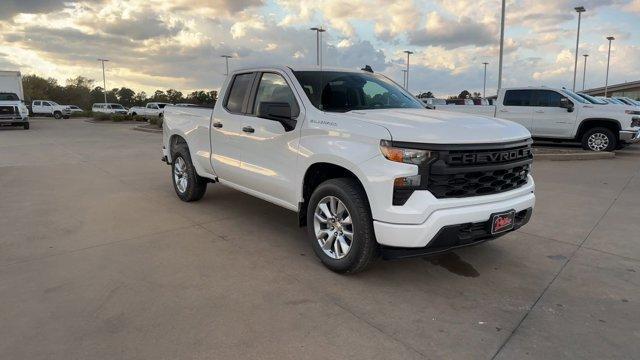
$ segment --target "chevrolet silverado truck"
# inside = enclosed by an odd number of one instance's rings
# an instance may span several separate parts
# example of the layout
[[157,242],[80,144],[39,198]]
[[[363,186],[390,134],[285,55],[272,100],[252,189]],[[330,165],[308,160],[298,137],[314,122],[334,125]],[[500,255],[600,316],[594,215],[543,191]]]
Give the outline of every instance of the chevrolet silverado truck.
[[520,227],[529,221],[535,201],[533,180],[530,174],[532,161],[531,138],[526,128],[511,121],[456,113],[426,110],[421,102],[385,76],[367,71],[276,66],[252,68],[231,72],[221,89],[220,99],[213,108],[166,106],[163,128],[163,160],[171,165],[171,177],[177,197],[186,202],[202,199],[209,183],[222,184],[296,212],[301,226],[307,226],[310,245],[325,267],[340,273],[353,273],[363,270],[379,256],[387,259],[434,254],[490,240]]
[[612,151],[626,145],[640,141],[640,110],[631,106],[603,106],[590,102],[582,96],[566,89],[555,89],[544,87],[503,88],[498,92],[497,105],[487,106],[470,105],[472,106],[456,105],[435,106],[435,110],[441,110],[468,113],[496,117],[513,121],[519,123],[527,128],[534,138],[573,141],[579,141],[585,150],[598,151]]

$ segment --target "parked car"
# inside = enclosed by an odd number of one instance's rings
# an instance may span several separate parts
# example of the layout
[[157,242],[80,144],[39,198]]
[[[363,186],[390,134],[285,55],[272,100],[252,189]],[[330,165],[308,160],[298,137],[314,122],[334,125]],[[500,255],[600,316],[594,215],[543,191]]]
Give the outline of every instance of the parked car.
[[422,102],[425,104],[427,108],[431,109],[435,108],[436,105],[446,105],[447,103],[445,99],[433,98],[425,98],[427,99],[422,99]]
[[606,97],[597,97],[600,99],[610,104],[621,105],[626,105],[625,103],[614,98]]
[[71,113],[78,113],[83,112],[85,111],[75,105],[64,105],[70,108]]
[[471,99],[446,99],[446,104],[449,105],[474,105],[474,101]]
[[114,103],[96,103],[92,105],[92,112],[96,113],[117,114],[127,114],[127,110],[120,104]]
[[52,116],[57,119],[65,118],[66,119],[70,117],[71,112],[70,108],[66,105],[60,105],[53,101],[49,100],[32,100],[31,112],[35,115],[39,115]]
[[135,106],[128,110],[128,114],[134,116],[140,116],[144,118],[157,117],[162,118],[165,106],[170,104],[166,103],[156,102],[147,103],[145,107]]
[[542,87],[503,88],[498,93],[497,106],[437,106],[435,110],[443,110],[478,114],[510,120],[521,124],[531,131],[533,138],[574,141],[580,141],[584,149],[595,151],[611,151],[625,145],[640,141],[640,111],[629,106],[596,106],[585,98],[567,89],[557,89]]
[[213,108],[168,106],[165,110],[163,133],[163,160],[171,165],[171,176],[176,194],[183,201],[195,201],[203,197],[208,183],[217,182],[297,212],[300,225],[307,226],[310,245],[325,266],[336,272],[349,273],[364,270],[380,253],[385,259],[433,254],[495,238],[524,225],[530,218],[535,201],[533,180],[529,172],[532,158],[530,133],[520,124],[499,119],[427,110],[422,103],[388,78],[371,72],[323,68],[294,68],[277,66],[238,70],[230,73],[220,90],[220,99]]
[[634,106],[640,106],[640,103],[634,100],[627,97],[612,97],[612,98],[621,102],[627,105]]
[[29,130],[29,113],[28,109],[24,103],[22,81],[21,73],[17,71],[0,71],[0,126],[19,126]]

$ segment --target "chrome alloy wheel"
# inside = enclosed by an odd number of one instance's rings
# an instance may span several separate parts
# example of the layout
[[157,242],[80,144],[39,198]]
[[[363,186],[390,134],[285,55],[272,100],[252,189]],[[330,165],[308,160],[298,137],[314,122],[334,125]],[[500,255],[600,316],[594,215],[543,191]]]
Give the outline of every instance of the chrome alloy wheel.
[[322,198],[316,207],[314,215],[314,229],[318,243],[325,254],[334,259],[339,259],[343,258],[349,253],[353,240],[353,226],[350,214],[346,207],[337,197],[331,196]]
[[175,161],[174,168],[174,180],[176,187],[180,193],[184,193],[186,191],[188,183],[187,172],[187,168],[186,163],[182,157],[177,157]]
[[597,132],[597,133],[592,134],[588,139],[587,143],[589,148],[594,151],[602,151],[606,149],[609,145],[609,140],[607,136],[605,134]]

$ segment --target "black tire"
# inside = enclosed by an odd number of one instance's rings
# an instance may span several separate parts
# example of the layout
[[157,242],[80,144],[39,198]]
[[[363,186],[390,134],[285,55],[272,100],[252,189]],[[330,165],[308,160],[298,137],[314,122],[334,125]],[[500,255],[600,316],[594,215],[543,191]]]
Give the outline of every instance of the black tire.
[[24,130],[28,130],[30,127],[28,122],[24,124],[23,123],[23,128]]
[[53,116],[54,116],[55,119],[61,119],[63,117],[61,112],[54,112]]
[[138,115],[134,112],[130,115],[134,117]]
[[[200,200],[205,194],[208,181],[198,175],[192,163],[187,145],[177,145],[174,150],[172,157],[171,171],[172,169],[171,177],[175,192],[182,201],[189,202]],[[182,192],[176,182],[176,164],[180,164],[180,158],[184,163],[185,167],[183,176],[186,178],[186,188]]]
[[[584,133],[581,140],[583,149],[593,151],[608,151],[606,152],[614,151],[618,146],[618,140],[613,131],[607,128],[601,127],[596,127],[588,130]],[[606,141],[604,142],[593,141],[592,136],[599,138],[600,141]],[[592,140],[590,143],[590,139]]]
[[[320,184],[314,191],[308,203],[307,216],[308,235],[314,252],[325,266],[334,272],[346,274],[356,273],[364,270],[374,262],[379,253],[379,247],[375,237],[370,207],[365,192],[356,180],[348,178],[337,178],[328,180]],[[353,236],[349,250],[344,257],[338,259],[330,257],[322,248],[316,236],[315,220],[315,211],[318,203],[329,196],[333,196],[343,203],[351,217]]]

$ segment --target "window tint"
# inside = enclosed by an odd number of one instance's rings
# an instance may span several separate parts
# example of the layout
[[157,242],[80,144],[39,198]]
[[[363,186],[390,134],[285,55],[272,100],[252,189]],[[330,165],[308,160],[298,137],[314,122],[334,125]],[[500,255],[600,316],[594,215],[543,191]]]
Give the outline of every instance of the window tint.
[[249,92],[252,82],[254,75],[253,73],[248,73],[246,74],[240,74],[235,76],[232,84],[230,88],[229,93],[226,100],[225,107],[231,112],[237,113],[241,113],[243,104],[245,99]]
[[565,97],[559,93],[555,91],[547,90],[534,90],[533,106],[544,107],[561,107],[560,100]]
[[261,102],[279,102],[288,103],[291,108],[291,114],[295,119],[299,114],[299,108],[292,90],[281,75],[273,73],[263,73],[259,84],[254,105],[253,112],[256,115]]
[[35,101],[33,105],[36,106],[41,106],[41,101]]
[[47,102],[42,102],[42,105],[45,106],[52,106]]
[[505,94],[503,105],[506,106],[531,106],[531,96],[532,90],[507,90]]

